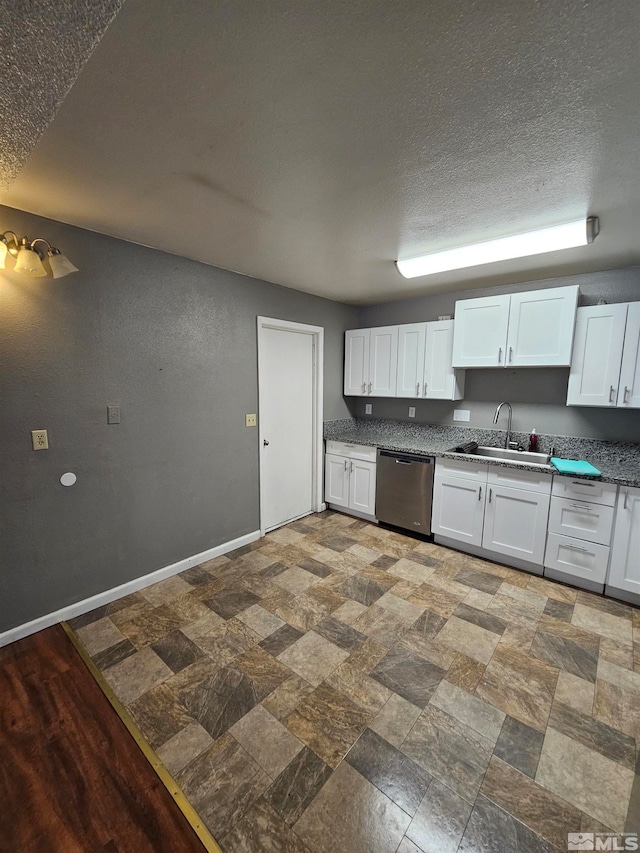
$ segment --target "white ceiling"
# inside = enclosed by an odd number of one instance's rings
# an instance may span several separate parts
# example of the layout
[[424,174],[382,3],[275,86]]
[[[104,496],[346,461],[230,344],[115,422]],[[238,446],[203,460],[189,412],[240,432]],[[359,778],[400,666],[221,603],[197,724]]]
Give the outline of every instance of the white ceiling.
[[[640,263],[640,2],[631,0],[305,0],[128,0],[112,23],[24,167],[0,201],[4,204],[342,301],[368,302]],[[572,219],[588,213],[601,216],[601,233],[593,246],[408,281],[397,275],[393,260]]]

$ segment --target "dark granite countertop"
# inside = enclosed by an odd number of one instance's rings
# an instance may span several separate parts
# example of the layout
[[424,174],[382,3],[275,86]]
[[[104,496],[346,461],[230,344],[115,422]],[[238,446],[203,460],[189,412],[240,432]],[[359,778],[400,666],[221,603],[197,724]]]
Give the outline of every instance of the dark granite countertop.
[[[325,422],[324,439],[365,445],[403,452],[446,458],[459,459],[494,466],[540,471],[539,467],[475,457],[471,455],[452,453],[451,448],[468,441],[473,440],[483,445],[500,447],[504,440],[504,430],[493,430],[425,424],[413,424],[402,421],[351,418]],[[602,472],[601,480],[623,486],[640,487],[640,444],[602,441],[576,437],[539,435],[540,451],[549,452],[554,448],[557,456],[573,459],[586,459]],[[513,439],[526,446],[529,434],[514,432]],[[570,476],[575,479],[576,475],[561,474],[552,467],[551,472],[558,476]]]

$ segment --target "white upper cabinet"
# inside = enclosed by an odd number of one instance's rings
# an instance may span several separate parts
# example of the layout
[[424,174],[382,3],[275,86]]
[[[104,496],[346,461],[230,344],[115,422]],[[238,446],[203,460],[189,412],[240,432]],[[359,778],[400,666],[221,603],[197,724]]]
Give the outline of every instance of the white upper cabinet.
[[459,301],[455,305],[455,324],[453,340],[453,367],[493,367],[503,365],[504,361],[509,319],[510,295],[500,295],[492,297],[485,297]]
[[370,328],[369,368],[368,395],[373,396],[392,397],[396,396],[398,341],[398,326]]
[[511,295],[506,361],[506,366],[569,366],[571,362],[573,340],[579,288],[575,286],[564,287]]
[[344,380],[344,396],[366,396],[368,389],[369,363],[370,335],[370,329],[356,329],[345,332],[345,357]]
[[627,317],[618,397],[618,406],[629,408],[640,408],[640,301],[628,305]]
[[422,395],[425,399],[435,399],[458,400],[463,399],[464,385],[464,371],[455,370],[452,365],[454,320],[430,322],[426,324],[425,355]]
[[405,324],[399,327],[398,340],[397,385],[396,397],[414,398],[422,396],[423,390],[425,350],[427,323]]
[[453,366],[458,367],[484,367],[569,366],[571,358],[577,302],[579,290],[578,286],[564,287],[506,295],[456,301],[453,352]]
[[640,408],[640,303],[619,303],[611,305],[590,306],[578,309],[575,344],[568,385],[567,405],[631,408]]
[[399,325],[398,348],[397,383],[396,396],[407,398],[441,399],[456,400],[462,399],[464,387],[464,372],[453,370],[452,362],[453,328],[454,320]]
[[368,329],[348,330],[345,336],[344,395],[349,396],[373,396],[392,397],[396,396],[396,387],[398,335],[398,325]]

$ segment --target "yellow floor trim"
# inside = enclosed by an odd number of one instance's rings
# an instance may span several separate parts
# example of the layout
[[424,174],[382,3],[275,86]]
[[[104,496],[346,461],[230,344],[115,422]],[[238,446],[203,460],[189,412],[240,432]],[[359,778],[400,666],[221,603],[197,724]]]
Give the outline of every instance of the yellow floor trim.
[[221,849],[158,756],[148,742],[130,714],[105,679],[68,623],[63,621],[61,626],[80,655],[91,674],[135,741],[149,763],[172,797],[208,853],[222,853]]

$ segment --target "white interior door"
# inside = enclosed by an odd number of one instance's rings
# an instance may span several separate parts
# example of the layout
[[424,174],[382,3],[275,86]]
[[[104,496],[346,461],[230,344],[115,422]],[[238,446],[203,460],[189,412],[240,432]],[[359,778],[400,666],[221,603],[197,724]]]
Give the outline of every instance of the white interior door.
[[316,369],[316,335],[295,329],[296,324],[288,324],[291,328],[259,327],[259,377],[261,460],[261,529],[267,531],[316,510],[317,444],[318,373]]

